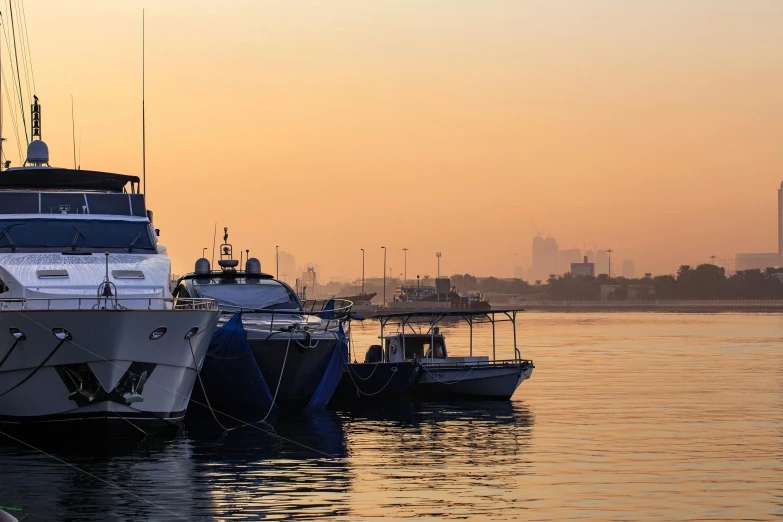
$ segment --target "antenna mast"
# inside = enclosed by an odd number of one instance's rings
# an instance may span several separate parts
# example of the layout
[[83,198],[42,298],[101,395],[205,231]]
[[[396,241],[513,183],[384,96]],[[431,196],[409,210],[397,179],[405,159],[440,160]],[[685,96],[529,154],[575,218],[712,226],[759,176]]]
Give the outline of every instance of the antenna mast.
[[[2,104],[2,74],[0,74],[0,169],[1,171],[4,164],[3,160],[2,143],[5,140],[2,136],[2,125],[3,121]],[[2,73],[2,55],[1,44],[0,47],[0,73]],[[0,12],[0,27],[4,32],[4,27],[2,27],[2,16]]]
[[142,82],[142,145],[143,167],[143,174],[142,178],[143,182],[143,190],[146,198],[146,149],[145,126],[145,93],[144,89],[145,83],[144,73],[145,69],[144,28],[144,8],[142,11]]
[[76,160],[76,154],[75,131],[74,116],[73,99],[73,95],[71,95],[72,109],[72,133],[73,151],[74,171],[77,167]]

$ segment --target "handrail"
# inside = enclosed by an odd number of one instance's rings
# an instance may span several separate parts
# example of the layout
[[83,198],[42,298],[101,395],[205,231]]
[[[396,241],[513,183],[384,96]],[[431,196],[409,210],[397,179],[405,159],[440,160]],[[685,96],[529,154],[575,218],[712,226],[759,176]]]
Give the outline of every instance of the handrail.
[[[264,316],[264,319],[269,321],[269,331],[274,331],[275,321],[278,321],[279,330],[284,330],[294,324],[308,323],[303,328],[307,331],[326,331],[336,327],[339,323],[347,318],[353,305],[352,301],[340,299],[320,299],[305,302],[302,309],[256,309],[234,306],[221,306],[221,313],[225,315],[240,312],[244,314]],[[281,320],[280,316],[295,316],[299,321],[288,319]],[[334,301],[334,308],[326,310],[326,306],[330,301]],[[313,326],[317,322],[317,326]]]
[[521,359],[488,360],[480,361],[456,362],[438,362],[422,360],[422,363],[431,368],[462,368],[474,366],[478,367],[485,366],[504,366],[520,364],[533,364],[532,360],[519,358]]
[[[116,299],[123,309],[136,310],[144,309],[151,310],[159,310],[163,309],[174,310],[220,310],[216,299],[210,298],[177,298],[121,297]],[[94,297],[57,297],[55,298],[0,298],[0,311],[7,310],[38,310],[45,309],[50,310],[54,309],[61,310],[87,310],[94,309],[98,300]],[[125,306],[131,302],[145,304],[147,305],[139,307]],[[76,302],[76,306],[67,306],[57,307],[56,304],[67,304]],[[54,302],[56,308],[51,308]],[[154,303],[161,306],[153,306]]]

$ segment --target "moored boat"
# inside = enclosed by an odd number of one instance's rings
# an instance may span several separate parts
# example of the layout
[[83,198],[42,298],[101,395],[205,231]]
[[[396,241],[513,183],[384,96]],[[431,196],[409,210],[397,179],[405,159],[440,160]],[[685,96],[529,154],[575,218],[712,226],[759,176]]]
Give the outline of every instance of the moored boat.
[[350,303],[336,300],[303,302],[287,284],[261,271],[260,262],[254,258],[248,259],[244,270],[237,270],[238,260],[233,259],[226,228],[221,250],[220,270],[211,270],[209,260],[202,258],[197,261],[194,272],[181,277],[173,295],[215,298],[222,312],[201,373],[205,395],[200,401],[198,388],[190,408],[200,408],[208,403],[214,410],[245,421],[265,419],[272,411],[294,411],[324,408],[332,396],[341,376],[343,355],[338,329],[341,320],[350,309]]
[[[136,176],[49,167],[48,146],[38,138],[29,143],[26,165],[0,171],[0,380],[0,429],[51,437],[56,431],[75,434],[82,440],[123,438],[176,429],[182,422],[198,370],[206,354],[209,337],[219,318],[215,299],[174,299],[169,290],[170,261],[154,227]],[[37,97],[32,113],[40,112]]]
[[[434,398],[463,398],[508,400],[522,383],[531,377],[534,366],[532,360],[523,359],[516,345],[516,318],[518,310],[467,311],[445,311],[391,313],[379,314],[373,318],[380,321],[382,343],[380,357],[390,363],[405,361],[417,361],[421,366],[420,374],[409,394],[419,399]],[[465,320],[470,328],[469,356],[452,356],[448,353],[445,337],[437,325],[446,318]],[[514,356],[510,359],[496,359],[494,323],[511,321],[514,331]],[[482,322],[493,324],[492,356],[473,356],[473,325]],[[393,326],[398,327],[395,333],[384,335],[384,330]],[[417,333],[413,326],[421,327]]]

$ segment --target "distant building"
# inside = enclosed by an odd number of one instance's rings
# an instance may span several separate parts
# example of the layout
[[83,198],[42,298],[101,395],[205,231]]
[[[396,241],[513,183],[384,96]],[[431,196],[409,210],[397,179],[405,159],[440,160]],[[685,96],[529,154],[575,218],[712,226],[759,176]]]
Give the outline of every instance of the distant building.
[[[558,265],[560,272],[564,272],[569,269],[571,265],[575,263],[579,264],[582,260],[582,256],[579,249],[568,249],[564,250],[560,250],[558,255],[559,259]],[[563,274],[558,273],[559,276]]]
[[779,257],[778,253],[744,253],[742,254],[736,254],[735,261],[736,270],[760,269],[762,271],[768,267],[776,267],[780,266]]
[[279,275],[280,279],[289,284],[295,279],[296,269],[295,259],[294,255],[280,250],[278,254],[279,264]]
[[307,267],[307,271],[302,273],[300,278],[297,281],[297,286],[296,290],[298,293],[306,291],[309,296],[315,297],[317,284],[318,284],[316,272],[314,267]]
[[763,270],[769,267],[779,267],[783,265],[783,184],[782,182],[778,192],[778,206],[777,227],[778,253],[741,253],[735,255],[735,268],[738,272],[739,270],[758,269]]
[[533,239],[532,258],[532,265],[528,273],[528,281],[540,280],[544,281],[548,280],[550,274],[558,274],[558,246],[556,240],[550,237],[545,238],[538,236]]
[[583,256],[583,262],[579,263],[571,263],[570,267],[572,276],[588,276],[595,277],[595,264],[588,261],[588,256]]
[[516,265],[518,266],[514,266],[514,272],[513,270],[514,278],[517,279],[524,279],[524,267],[522,266]]
[[622,264],[622,277],[629,279],[633,279],[635,276],[635,271],[634,264],[632,260],[624,260]]

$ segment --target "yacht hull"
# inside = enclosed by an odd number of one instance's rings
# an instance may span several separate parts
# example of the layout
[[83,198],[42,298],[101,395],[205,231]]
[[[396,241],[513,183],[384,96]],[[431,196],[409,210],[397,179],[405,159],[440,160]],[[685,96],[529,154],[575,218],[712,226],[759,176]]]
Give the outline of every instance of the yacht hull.
[[[21,311],[0,311],[0,360],[6,359],[0,367],[0,429],[40,433],[73,432],[86,436],[110,439],[129,435],[136,436],[177,429],[183,418],[198,371],[202,364],[218,318],[217,310],[25,310]],[[52,331],[57,328],[66,329],[71,340],[60,340]],[[153,341],[150,334],[161,327],[167,328],[163,336]],[[24,339],[17,341],[10,332],[12,328],[24,333]],[[185,334],[195,326],[199,332],[188,341]]]
[[335,348],[338,342],[337,336],[332,331],[312,333],[309,345],[304,335],[300,333],[276,332],[255,332],[247,328],[248,341],[257,364],[273,396],[276,394],[276,403],[281,410],[301,410],[307,406],[318,388],[329,365]]
[[422,369],[418,383],[412,389],[413,395],[419,398],[433,397],[444,398],[462,398],[486,400],[509,400],[522,382],[530,377],[534,368],[531,363],[521,363],[453,366],[435,365],[422,363]]

